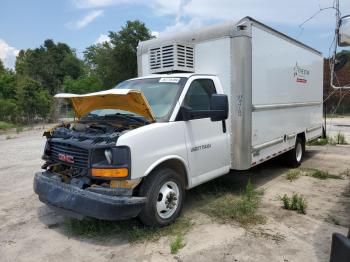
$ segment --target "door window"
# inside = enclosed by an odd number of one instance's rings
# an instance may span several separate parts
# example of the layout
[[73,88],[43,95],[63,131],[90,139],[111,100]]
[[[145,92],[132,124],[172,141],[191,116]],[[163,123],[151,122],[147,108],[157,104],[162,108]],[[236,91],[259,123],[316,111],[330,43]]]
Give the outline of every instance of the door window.
[[[209,110],[210,108],[210,102],[212,94],[216,94],[216,91],[214,83],[211,79],[197,79],[192,82],[185,97],[183,102],[183,106],[189,107],[190,109],[195,111],[200,110]],[[199,118],[205,118],[210,116],[208,115],[209,116],[203,116]]]

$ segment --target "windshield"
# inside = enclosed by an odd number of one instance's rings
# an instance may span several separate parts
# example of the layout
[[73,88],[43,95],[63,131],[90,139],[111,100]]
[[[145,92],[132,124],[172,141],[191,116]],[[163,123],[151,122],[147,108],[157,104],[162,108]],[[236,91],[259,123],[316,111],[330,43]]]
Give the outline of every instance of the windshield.
[[121,89],[134,89],[139,90],[143,93],[147,100],[151,108],[154,115],[157,120],[164,120],[169,118],[173,108],[181,93],[183,87],[186,81],[186,78],[164,77],[159,77],[155,78],[151,78],[130,80],[122,82],[114,88]]

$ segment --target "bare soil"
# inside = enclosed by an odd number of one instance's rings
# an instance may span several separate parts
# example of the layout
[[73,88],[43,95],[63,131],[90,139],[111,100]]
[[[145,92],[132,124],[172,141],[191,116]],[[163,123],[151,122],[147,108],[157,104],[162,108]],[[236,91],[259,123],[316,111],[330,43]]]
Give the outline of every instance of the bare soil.
[[[45,140],[41,135],[43,130],[34,129],[17,134],[0,134],[0,261],[150,261],[324,261],[329,261],[331,238],[333,232],[347,233],[350,223],[350,178],[346,175],[343,180],[333,179],[322,180],[305,176],[289,183],[284,174],[288,171],[278,159],[265,163],[246,172],[232,172],[227,175],[232,182],[243,186],[249,177],[256,188],[265,190],[259,213],[265,215],[267,219],[266,224],[244,227],[234,222],[223,224],[199,212],[198,201],[194,190],[188,191],[185,205],[184,214],[192,218],[194,225],[184,237],[186,244],[176,255],[170,253],[170,242],[176,236],[165,236],[156,241],[146,241],[138,243],[130,243],[119,235],[104,237],[81,237],[70,234],[65,230],[64,219],[41,203],[33,192],[32,185],[34,173],[39,170],[42,163],[41,156]],[[308,147],[303,167],[325,170],[333,174],[338,174],[350,168],[350,146],[327,146]],[[303,215],[282,208],[278,195],[300,193],[306,198],[308,203],[307,214]],[[341,119],[342,129],[346,127]]]

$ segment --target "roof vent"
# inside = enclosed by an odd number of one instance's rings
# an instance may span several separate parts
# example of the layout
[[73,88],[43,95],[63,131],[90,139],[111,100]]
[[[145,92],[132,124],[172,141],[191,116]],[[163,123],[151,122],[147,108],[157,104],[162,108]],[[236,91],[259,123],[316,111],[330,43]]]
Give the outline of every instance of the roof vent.
[[194,72],[194,46],[186,44],[174,43],[175,44],[160,45],[162,46],[154,47],[149,49],[149,64],[151,73],[165,73],[174,71],[187,72]]

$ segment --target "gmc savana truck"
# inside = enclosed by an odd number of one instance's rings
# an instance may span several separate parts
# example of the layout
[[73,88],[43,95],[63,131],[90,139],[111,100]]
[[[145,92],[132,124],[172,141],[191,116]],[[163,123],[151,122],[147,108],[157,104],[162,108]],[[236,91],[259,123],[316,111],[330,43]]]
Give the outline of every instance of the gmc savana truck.
[[57,94],[56,98],[69,99],[77,117],[76,121],[63,123],[44,133],[47,139],[43,157],[45,161],[42,171],[35,174],[34,189],[40,200],[49,206],[69,216],[116,220],[138,217],[145,225],[162,226],[173,222],[179,214],[183,205],[186,190],[235,170],[246,170],[275,157],[284,154],[292,168],[300,165],[304,155],[306,142],[322,135],[323,61],[321,53],[249,17],[240,20],[191,32],[182,33],[141,42],[138,47],[138,78],[127,80],[109,90],[82,95],[70,94]]

